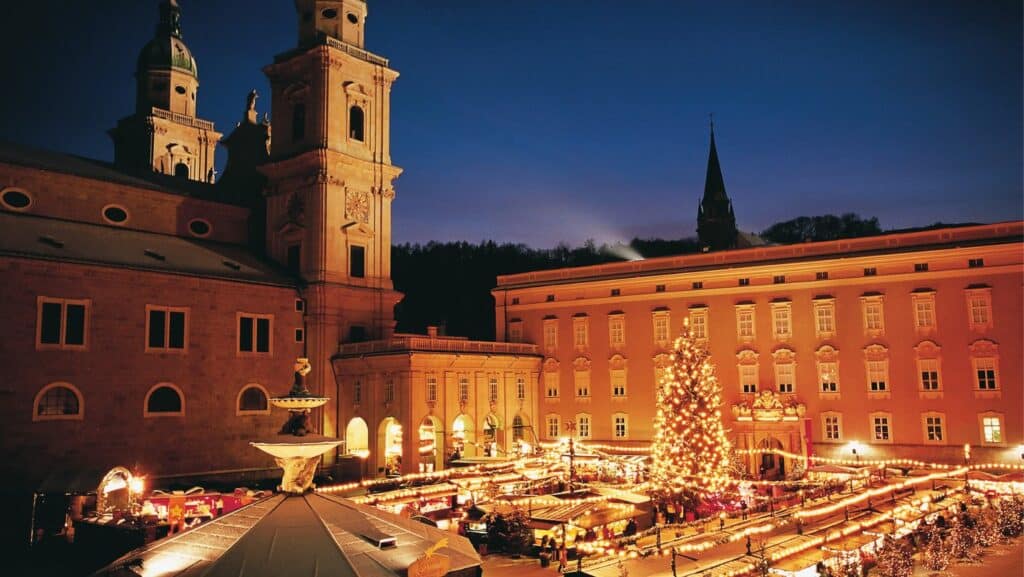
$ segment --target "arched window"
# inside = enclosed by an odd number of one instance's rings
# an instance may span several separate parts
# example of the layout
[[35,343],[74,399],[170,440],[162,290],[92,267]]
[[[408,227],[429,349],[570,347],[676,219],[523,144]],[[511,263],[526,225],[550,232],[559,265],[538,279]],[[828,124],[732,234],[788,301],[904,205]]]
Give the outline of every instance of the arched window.
[[361,417],[355,417],[349,421],[346,430],[346,444],[347,452],[364,458],[369,455],[368,425]]
[[66,383],[52,383],[40,390],[35,399],[33,413],[33,421],[52,420],[81,420],[84,412],[84,403],[80,392],[71,385]]
[[268,414],[270,413],[267,393],[263,387],[257,384],[249,384],[240,391],[237,401],[237,409],[236,414],[240,415],[253,414]]
[[175,165],[174,172],[174,176],[177,177],[186,179],[189,178],[189,167],[184,163],[180,162]]
[[147,395],[145,403],[144,416],[148,417],[153,416],[184,416],[185,409],[184,402],[184,395],[178,387],[169,383],[164,383],[154,386]]
[[292,141],[295,142],[303,139],[305,134],[306,114],[305,103],[297,103],[293,105],[292,114]]
[[518,415],[514,416],[512,421],[513,433],[513,440],[517,442],[523,440],[524,436],[524,422],[522,417]]
[[350,138],[361,142],[364,141],[364,111],[358,106],[353,106],[350,108],[349,129]]

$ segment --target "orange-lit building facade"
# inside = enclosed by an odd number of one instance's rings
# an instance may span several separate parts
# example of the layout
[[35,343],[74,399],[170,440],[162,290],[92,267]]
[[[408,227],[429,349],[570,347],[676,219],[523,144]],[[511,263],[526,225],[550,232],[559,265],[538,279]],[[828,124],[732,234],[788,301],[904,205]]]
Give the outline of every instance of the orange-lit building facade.
[[[706,342],[724,391],[723,416],[739,448],[770,448],[850,459],[896,457],[952,462],[963,461],[964,444],[972,445],[972,459],[1019,460],[1024,431],[1021,353],[1024,268],[1024,222],[1008,222],[834,241],[763,247],[501,276],[494,292],[499,340],[537,344],[544,358],[538,392],[537,430],[545,441],[567,436],[566,422],[575,422],[577,437],[608,445],[645,446],[652,439],[657,375],[685,319]],[[776,477],[793,468],[790,461],[750,456],[749,469]]]

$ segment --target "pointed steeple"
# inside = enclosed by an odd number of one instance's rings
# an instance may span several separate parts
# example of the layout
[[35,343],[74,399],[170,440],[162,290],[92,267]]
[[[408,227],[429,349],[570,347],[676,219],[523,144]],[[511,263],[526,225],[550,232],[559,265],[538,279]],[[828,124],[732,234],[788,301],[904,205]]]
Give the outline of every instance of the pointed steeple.
[[704,193],[698,209],[698,232],[699,242],[703,250],[717,250],[735,248],[737,240],[737,232],[732,204],[727,196],[715,142],[713,118],[710,125],[710,144]]

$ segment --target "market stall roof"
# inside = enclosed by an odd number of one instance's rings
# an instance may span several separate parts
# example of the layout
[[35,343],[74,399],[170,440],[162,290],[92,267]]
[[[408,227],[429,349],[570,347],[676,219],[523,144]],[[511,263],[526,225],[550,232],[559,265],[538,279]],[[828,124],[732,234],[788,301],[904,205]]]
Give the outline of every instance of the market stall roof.
[[831,464],[825,464],[821,465],[813,466],[807,469],[807,473],[841,474],[849,474],[851,475],[860,473],[860,469],[853,467],[847,467]]
[[80,494],[95,493],[104,477],[115,467],[111,466],[103,468],[76,468],[72,470],[57,469],[52,471],[41,481],[36,490],[37,493],[59,493]]
[[130,567],[141,562],[142,574],[164,577],[307,577],[330,575],[349,577],[396,577],[405,575],[410,564],[443,539],[449,542],[437,552],[450,558],[451,566],[448,575],[476,575],[481,561],[473,546],[463,537],[347,500],[313,493],[300,496],[278,495],[259,501],[173,537],[157,541],[129,553],[96,573],[94,577],[139,577]]
[[879,535],[871,534],[859,533],[842,538],[837,541],[832,541],[821,546],[826,550],[835,551],[833,552],[843,551],[847,552],[857,550],[864,546],[877,540]]
[[771,568],[772,570],[791,573],[797,573],[810,567],[814,567],[821,559],[821,551],[815,547],[792,555],[772,563]]
[[637,505],[650,502],[650,497],[648,496],[619,489],[611,487],[598,486],[592,488],[600,494],[616,500]]

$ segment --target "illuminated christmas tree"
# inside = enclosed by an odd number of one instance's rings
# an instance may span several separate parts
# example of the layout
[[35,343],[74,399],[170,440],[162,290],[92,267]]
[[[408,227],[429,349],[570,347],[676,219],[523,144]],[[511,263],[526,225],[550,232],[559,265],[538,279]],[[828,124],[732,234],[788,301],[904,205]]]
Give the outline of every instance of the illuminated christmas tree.
[[914,567],[912,555],[912,551],[906,544],[887,535],[882,546],[877,553],[877,567],[880,577],[911,577]]
[[669,363],[659,383],[657,399],[658,404],[654,427],[655,433],[652,445],[652,480],[656,490],[669,500],[681,500],[703,499],[724,489],[729,483],[731,444],[726,435],[721,412],[721,388],[714,375],[714,370],[705,347],[694,338],[687,319],[680,337],[676,339]]

